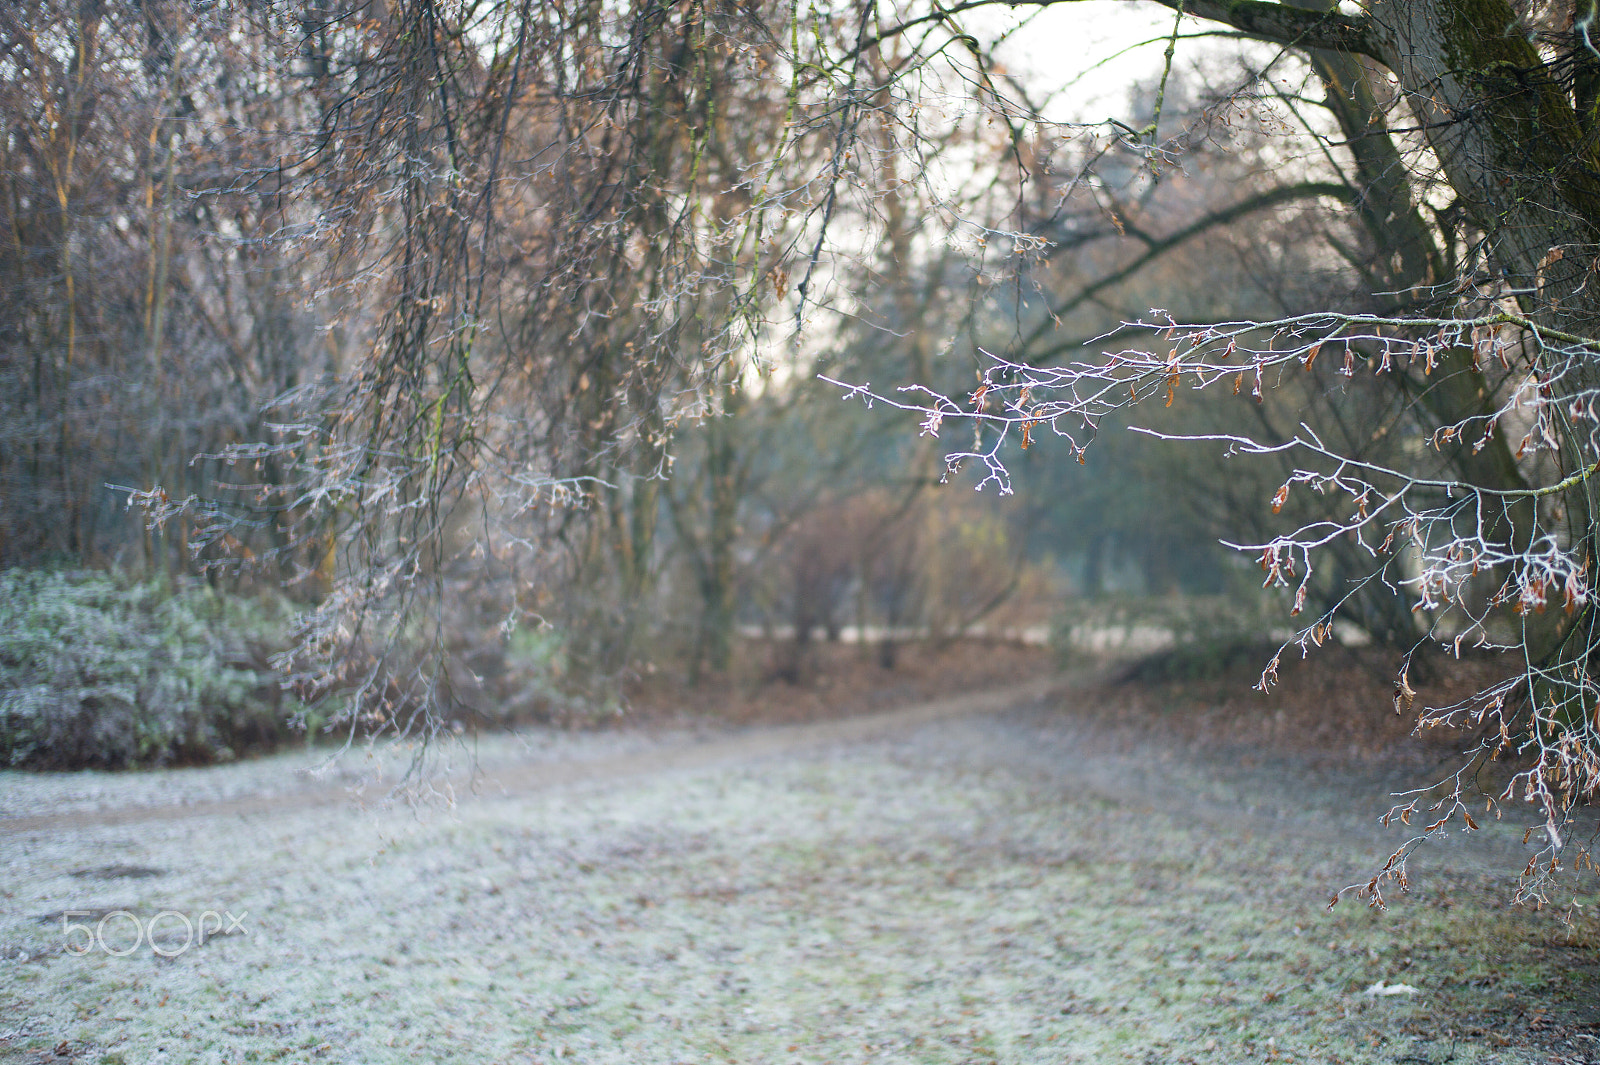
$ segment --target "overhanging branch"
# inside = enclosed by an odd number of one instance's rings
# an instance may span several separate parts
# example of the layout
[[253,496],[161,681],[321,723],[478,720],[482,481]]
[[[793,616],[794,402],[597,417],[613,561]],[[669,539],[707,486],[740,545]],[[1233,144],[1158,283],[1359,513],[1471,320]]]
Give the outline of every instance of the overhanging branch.
[[1321,11],[1258,0],[1154,0],[1164,6],[1203,20],[1224,24],[1260,40],[1297,48],[1315,48],[1365,56],[1387,64],[1388,54],[1377,26],[1369,17],[1344,15],[1335,10]]
[[[1360,200],[1360,190],[1335,182],[1309,182],[1295,185],[1278,187],[1245,199],[1228,207],[1208,214],[1164,238],[1147,241],[1147,250],[1123,267],[1104,275],[1069,298],[1065,303],[1052,307],[1046,317],[1029,335],[1022,346],[1023,350],[1040,339],[1046,330],[1064,315],[1096,297],[1099,293],[1134,276],[1153,261],[1212,229],[1230,224],[1255,212],[1302,200],[1327,198],[1355,206]],[[1062,348],[1058,345],[1028,360],[1030,365],[1037,365],[1059,353]]]

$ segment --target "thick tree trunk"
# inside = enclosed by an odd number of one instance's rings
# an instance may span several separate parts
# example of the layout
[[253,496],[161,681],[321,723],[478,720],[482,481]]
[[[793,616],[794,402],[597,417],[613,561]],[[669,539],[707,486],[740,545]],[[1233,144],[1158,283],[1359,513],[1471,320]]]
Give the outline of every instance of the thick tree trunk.
[[[1372,17],[1384,39],[1385,62],[1395,74],[1452,189],[1476,226],[1486,234],[1495,261],[1528,313],[1555,328],[1591,335],[1600,320],[1600,299],[1586,287],[1597,241],[1596,220],[1600,218],[1600,178],[1594,146],[1587,142],[1573,102],[1549,70],[1505,0],[1388,0],[1374,5]],[[1561,249],[1562,257],[1552,262],[1551,249]]]
[[[1586,138],[1574,103],[1548,69],[1505,0],[1387,0],[1374,6],[1373,17],[1387,39],[1387,65],[1395,73],[1447,181],[1475,226],[1484,233],[1492,262],[1526,315],[1548,328],[1594,337],[1600,324],[1600,287],[1591,283],[1600,236],[1600,177],[1593,142]],[[1529,656],[1537,662],[1555,657],[1570,630],[1557,611],[1524,619],[1524,642]],[[1470,379],[1458,372],[1441,384],[1437,398],[1460,416],[1477,412]],[[1527,548],[1539,522],[1532,498],[1507,507],[1513,547]],[[1560,367],[1540,359],[1533,372],[1566,372],[1566,389],[1594,387],[1600,380],[1592,359]],[[1566,504],[1570,514],[1583,515],[1573,526],[1576,539],[1592,539],[1593,500],[1588,484],[1579,484]],[[1516,475],[1504,457],[1491,451],[1470,472],[1492,487],[1496,476]]]

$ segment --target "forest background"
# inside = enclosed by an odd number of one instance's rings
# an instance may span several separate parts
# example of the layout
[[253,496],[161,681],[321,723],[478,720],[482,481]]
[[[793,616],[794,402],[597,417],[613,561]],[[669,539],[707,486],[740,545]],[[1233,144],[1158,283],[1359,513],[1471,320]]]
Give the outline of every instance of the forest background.
[[[1306,652],[1340,640],[1397,650],[1395,708],[1481,731],[1443,815],[1472,822],[1464,796],[1483,761],[1513,751],[1527,761],[1516,788],[1547,815],[1553,873],[1572,811],[1600,780],[1592,602],[1593,324],[1596,51],[1585,4],[1150,4],[1154,23],[1117,5],[440,2],[207,4],[162,0],[28,0],[0,12],[0,114],[4,115],[0,244],[0,565],[6,566],[5,741],[13,762],[134,763],[228,751],[289,721],[348,733],[429,732],[468,720],[612,713],[629,678],[664,669],[692,684],[732,669],[741,634],[763,638],[769,677],[802,684],[816,673],[816,642],[855,636],[889,669],[902,642],[1053,625],[1062,637],[1142,619],[1180,640],[1276,637]],[[1451,707],[1414,706],[1410,663],[1424,645],[1502,657],[1499,676]],[[1088,24],[1119,42],[1064,70],[1060,53]]]

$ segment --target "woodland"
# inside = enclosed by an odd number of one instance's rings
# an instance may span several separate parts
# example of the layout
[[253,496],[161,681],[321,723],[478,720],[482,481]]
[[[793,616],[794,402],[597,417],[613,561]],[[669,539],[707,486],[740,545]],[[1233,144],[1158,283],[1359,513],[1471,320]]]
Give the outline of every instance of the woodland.
[[[1350,642],[1393,652],[1393,713],[1471,738],[1443,787],[1392,811],[1419,834],[1353,895],[1378,903],[1419,840],[1515,803],[1536,810],[1546,844],[1528,863],[1525,892],[1590,859],[1574,826],[1600,783],[1600,630],[1592,588],[1599,466],[1600,50],[1592,1],[1376,0],[1366,3],[779,0],[18,0],[0,7],[0,461],[0,734],[12,765],[129,765],[213,757],[269,739],[285,722],[334,736],[421,735],[531,714],[570,719],[625,711],[627,679],[662,671],[690,686],[730,673],[746,641],[763,640],[771,679],[804,685],[818,674],[817,644],[853,639],[890,671],[908,643],[1121,616],[1155,619],[1181,645],[1266,640],[1259,685],[1270,689],[1285,662]],[[1442,706],[1416,696],[1421,663],[1472,662],[1483,683]],[[1089,26],[1107,43],[1088,59],[1064,45]],[[1515,770],[1487,797],[1477,787],[1491,761]]]

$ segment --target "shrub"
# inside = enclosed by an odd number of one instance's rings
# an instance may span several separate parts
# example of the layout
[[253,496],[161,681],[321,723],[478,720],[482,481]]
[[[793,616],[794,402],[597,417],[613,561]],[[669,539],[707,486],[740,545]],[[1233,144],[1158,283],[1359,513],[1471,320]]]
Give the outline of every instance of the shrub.
[[16,768],[115,768],[229,760],[244,750],[270,747],[292,736],[289,715],[304,709],[287,703],[269,664],[270,652],[281,643],[287,620],[283,606],[251,598],[221,596],[202,584],[189,584],[173,589],[158,581],[132,582],[107,573],[13,569],[0,573],[0,761]]

